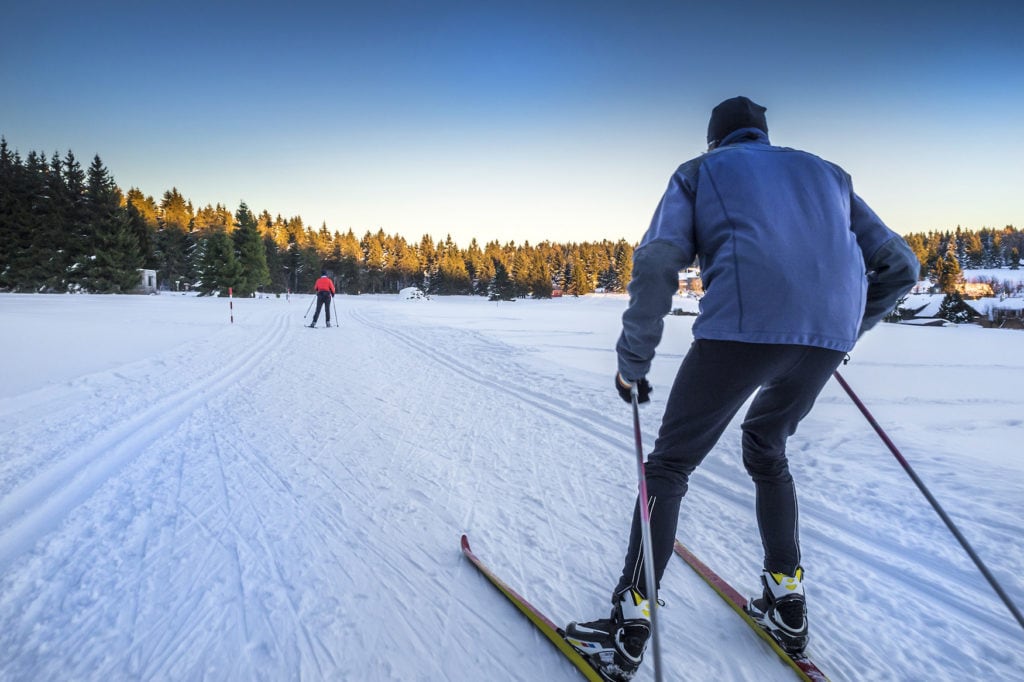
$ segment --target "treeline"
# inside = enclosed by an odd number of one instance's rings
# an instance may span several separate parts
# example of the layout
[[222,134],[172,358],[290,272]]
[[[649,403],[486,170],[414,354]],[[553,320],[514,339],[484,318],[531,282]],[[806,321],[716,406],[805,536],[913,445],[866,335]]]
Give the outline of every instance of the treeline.
[[173,291],[196,290],[203,294],[226,295],[230,286],[239,297],[261,292],[309,291],[322,270],[331,272],[340,291],[350,294],[393,292],[414,285],[429,294],[475,294],[493,298],[550,297],[555,289],[578,296],[598,290],[623,291],[630,278],[633,246],[623,240],[581,244],[490,242],[481,247],[475,240],[462,249],[448,237],[439,242],[425,235],[417,244],[379,230],[357,237],[350,228],[346,233],[306,227],[301,217],[283,218],[265,211],[255,214],[243,201],[233,213],[220,204],[197,209],[176,188],[166,191],[159,201],[133,187],[123,194],[98,155],[85,171],[71,151],[63,156],[30,152],[24,160],[0,137],[0,291],[125,293],[139,284],[139,268],[156,270],[160,288]]
[[[933,281],[943,291],[949,293],[956,291],[963,283],[963,269],[1018,269],[1024,252],[1024,232],[1009,225],[1001,229],[985,228],[978,230],[965,230],[958,226],[955,231],[919,233],[908,234],[904,238],[921,263],[921,278]],[[992,281],[993,288],[998,289],[1001,283]]]

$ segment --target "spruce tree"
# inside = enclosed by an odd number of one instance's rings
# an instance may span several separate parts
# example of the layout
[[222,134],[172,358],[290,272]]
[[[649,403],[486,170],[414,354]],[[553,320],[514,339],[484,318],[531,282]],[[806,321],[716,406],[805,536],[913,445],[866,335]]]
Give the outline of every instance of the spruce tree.
[[421,271],[421,265],[416,251],[406,243],[404,239],[396,241],[396,247],[394,261],[394,267],[399,289],[405,288],[413,284]]
[[530,289],[529,290],[530,295],[536,299],[551,299],[553,291],[550,267],[539,249],[535,249],[532,256]]
[[236,256],[241,272],[241,278],[237,286],[236,295],[240,296],[251,296],[261,287],[271,283],[265,248],[257,228],[256,220],[243,200],[236,212],[235,217],[236,228],[232,234]]
[[198,247],[197,288],[201,295],[229,296],[229,288],[235,288],[242,278],[241,268],[235,257],[234,246],[230,237],[224,229],[211,228],[200,241]]
[[367,232],[362,241],[363,256],[365,267],[365,290],[371,293],[381,293],[383,289],[383,284],[385,264],[385,255],[379,234],[374,234]]
[[347,294],[359,294],[361,277],[360,265],[362,258],[362,251],[358,240],[350,228],[346,234],[339,236],[337,240],[340,253],[338,268],[335,274],[339,286],[339,290]]
[[173,291],[188,289],[194,281],[194,270],[192,266],[192,256],[195,245],[194,237],[191,232],[193,217],[192,208],[175,187],[164,193],[160,206],[158,231],[156,237],[156,252],[159,278]]
[[98,293],[126,293],[139,284],[139,271],[144,261],[127,213],[121,206],[121,193],[97,154],[88,170],[88,178],[85,198],[87,220],[85,232],[83,236],[84,254],[78,280],[87,291]]
[[153,197],[143,195],[139,189],[131,188],[127,193],[125,206],[132,232],[136,236],[143,259],[143,268],[158,269],[158,264],[156,256],[156,237],[158,226],[158,208]]
[[268,232],[263,235],[262,240],[268,271],[270,275],[271,281],[270,285],[271,290],[278,294],[284,292],[288,289],[287,276],[284,267],[284,261],[281,250],[279,248],[271,233]]
[[[69,149],[62,162],[62,175],[63,181],[60,187],[60,200],[55,206],[53,217],[55,223],[49,229],[56,233],[53,243],[62,244],[64,249],[60,252],[60,260],[52,263],[53,290],[80,290],[89,255],[88,250],[88,236],[90,217],[86,203],[86,176],[74,155]],[[62,278],[59,282],[55,278]]]
[[490,285],[488,293],[489,300],[494,301],[510,301],[515,300],[515,285],[511,278],[505,265],[500,259],[494,258],[493,263],[495,273]]
[[962,289],[963,281],[962,271],[958,260],[956,256],[956,245],[955,241],[951,239],[948,243],[947,249],[945,254],[937,264],[936,283],[941,291],[948,294],[955,293]]
[[32,283],[29,279],[28,274],[33,233],[36,226],[31,210],[34,189],[30,175],[17,152],[11,152],[7,147],[5,139],[0,146],[0,288],[13,291],[32,290]]
[[288,245],[283,257],[287,288],[294,293],[306,290],[304,288],[300,288],[305,276],[304,260],[295,234],[289,234],[288,241]]
[[964,302],[960,294],[956,292],[951,292],[946,295],[940,305],[939,311],[937,316],[948,321],[959,324],[967,323],[971,321],[974,316],[969,308]]
[[10,278],[14,291],[55,292],[66,292],[70,234],[66,227],[69,211],[63,176],[64,165],[55,153],[53,163],[48,164],[44,155],[30,152],[18,177],[14,192],[20,204],[11,255]]
[[616,244],[614,250],[614,262],[613,266],[616,272],[617,286],[616,291],[623,292],[627,291],[628,285],[631,280],[632,276],[633,254],[634,250],[632,245],[623,240],[619,240]]
[[11,290],[11,261],[16,244],[21,207],[15,192],[15,186],[21,173],[20,164],[15,164],[15,154],[9,149],[6,139],[0,135],[0,290]]

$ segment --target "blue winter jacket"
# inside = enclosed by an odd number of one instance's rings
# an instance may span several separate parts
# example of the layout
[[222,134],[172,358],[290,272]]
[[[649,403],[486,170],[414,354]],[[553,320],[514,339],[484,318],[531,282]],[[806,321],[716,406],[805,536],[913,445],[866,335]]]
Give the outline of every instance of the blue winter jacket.
[[678,284],[678,272],[698,259],[705,292],[693,330],[694,338],[764,343],[807,345],[848,352],[862,333],[876,324],[916,282],[920,266],[903,239],[887,227],[853,190],[850,176],[836,165],[805,152],[771,145],[765,132],[749,127],[728,135],[718,148],[680,166],[672,177],[648,229],[634,255],[629,307],[623,316],[623,330],[617,345],[619,372],[631,381],[647,374]]

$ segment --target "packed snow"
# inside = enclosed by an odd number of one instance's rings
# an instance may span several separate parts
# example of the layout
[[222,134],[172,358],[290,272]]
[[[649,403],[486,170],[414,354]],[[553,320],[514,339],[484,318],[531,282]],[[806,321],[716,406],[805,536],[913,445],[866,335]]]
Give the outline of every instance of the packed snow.
[[[305,329],[311,296],[228,300],[166,294],[146,297],[0,295],[0,680],[578,680],[578,672],[460,555],[459,536],[468,532],[477,555],[558,623],[604,616],[621,563],[637,485],[630,410],[613,390],[614,346],[626,298],[614,295],[495,303],[472,297],[338,296],[336,328]],[[1024,633],[836,381],[830,383],[788,447],[799,491],[812,638],[807,654],[834,680],[1024,679]],[[1024,331],[883,324],[865,336],[841,371],[1018,605],[1024,604]],[[666,680],[792,680],[794,675],[686,565],[674,557],[663,582],[660,625]],[[695,475],[681,513],[678,538],[740,591],[755,592],[761,560],[750,481],[741,466],[738,418]],[[649,450],[677,366],[691,341],[692,316],[672,315],[651,373],[653,403],[642,411],[642,433]],[[692,310],[693,300],[679,298],[673,307]],[[649,660],[636,679],[654,678]]]

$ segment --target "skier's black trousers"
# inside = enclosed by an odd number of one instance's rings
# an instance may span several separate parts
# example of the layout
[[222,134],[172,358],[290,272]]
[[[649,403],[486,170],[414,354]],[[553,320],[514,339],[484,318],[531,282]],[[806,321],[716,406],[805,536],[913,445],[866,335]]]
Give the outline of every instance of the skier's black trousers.
[[332,294],[328,291],[317,291],[317,302],[312,324],[315,325],[320,315],[321,309],[325,308],[325,320],[329,326],[331,319],[330,303],[332,299]]
[[[792,576],[800,562],[797,498],[786,455],[786,442],[809,411],[823,387],[845,356],[843,352],[809,346],[780,344],[763,344],[696,339],[681,364],[668,398],[659,434],[645,468],[651,516],[651,530],[656,580],[658,584],[673,551],[681,499],[687,491],[689,477],[716,443],[744,402],[760,387],[742,422],[742,460],[755,485],[757,519],[764,551],[764,568]],[[633,585],[647,595],[643,566],[639,507],[635,509],[624,569],[615,593]]]

